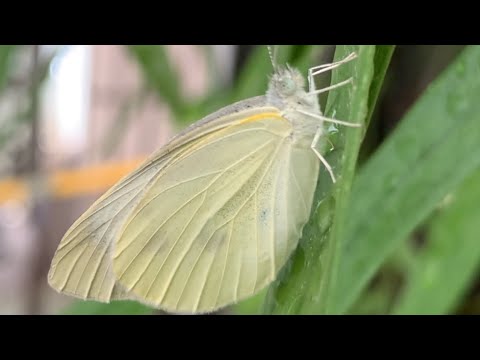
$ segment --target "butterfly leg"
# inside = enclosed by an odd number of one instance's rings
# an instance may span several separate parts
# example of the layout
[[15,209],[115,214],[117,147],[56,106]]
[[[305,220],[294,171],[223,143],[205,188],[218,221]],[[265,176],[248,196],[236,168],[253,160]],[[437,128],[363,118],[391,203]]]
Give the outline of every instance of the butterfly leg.
[[322,128],[319,128],[316,133],[312,142],[311,147],[311,148],[316,155],[323,164],[329,173],[333,183],[337,182],[336,181],[334,174],[330,165],[327,161],[320,153],[317,149],[316,147],[323,132]]
[[331,140],[327,137],[326,139],[331,146],[330,151],[333,151],[335,147],[334,146],[334,145]]
[[313,77],[324,72],[329,71],[340,66],[341,65],[352,60],[356,58],[357,56],[355,52],[353,52],[343,59],[339,61],[332,63],[325,64],[313,67],[308,70],[308,74],[309,92],[315,91],[315,85],[313,79]]
[[314,118],[318,119],[322,121],[328,122],[345,126],[350,127],[361,127],[361,124],[348,122],[335,119],[326,117],[318,114],[313,113],[299,109],[296,109],[295,111]]
[[324,88],[317,90],[312,91],[307,94],[311,95],[316,95],[341,87],[345,85],[347,85],[353,82],[353,77],[350,77],[350,78],[346,80],[341,82]]

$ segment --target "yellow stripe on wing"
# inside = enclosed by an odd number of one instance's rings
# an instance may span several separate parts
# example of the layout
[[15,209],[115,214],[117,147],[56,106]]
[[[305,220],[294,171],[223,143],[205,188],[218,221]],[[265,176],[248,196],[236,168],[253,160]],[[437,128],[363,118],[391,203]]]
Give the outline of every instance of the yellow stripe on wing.
[[268,113],[263,113],[255,115],[250,116],[240,121],[239,124],[242,124],[251,122],[264,120],[270,118],[272,118],[280,120],[285,120],[285,118],[281,116],[282,115],[278,112],[266,112]]

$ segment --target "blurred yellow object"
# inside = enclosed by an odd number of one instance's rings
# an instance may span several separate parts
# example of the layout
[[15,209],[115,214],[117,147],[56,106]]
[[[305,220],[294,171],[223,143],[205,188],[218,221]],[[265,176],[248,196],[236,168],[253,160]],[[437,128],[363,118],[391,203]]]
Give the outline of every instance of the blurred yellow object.
[[[109,163],[69,170],[61,170],[47,176],[45,190],[50,196],[58,198],[67,198],[84,195],[93,194],[99,192],[104,191],[116,183],[119,179],[133,170],[146,159],[144,157],[117,163]],[[10,200],[25,201],[30,195],[31,189],[29,185],[29,180],[25,178],[7,178],[0,181],[0,205]]]
[[28,192],[28,187],[26,181],[18,178],[11,178],[0,181],[0,205],[8,201],[13,200],[25,200],[27,196]]

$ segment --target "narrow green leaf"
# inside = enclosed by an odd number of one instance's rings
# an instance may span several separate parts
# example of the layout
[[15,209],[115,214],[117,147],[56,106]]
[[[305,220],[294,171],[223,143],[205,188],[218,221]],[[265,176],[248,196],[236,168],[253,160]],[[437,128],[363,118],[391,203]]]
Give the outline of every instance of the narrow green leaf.
[[375,107],[383,88],[387,88],[388,92],[388,84],[384,84],[388,67],[395,48],[395,46],[387,45],[381,45],[376,47],[374,65],[375,69],[369,96],[369,110],[366,121],[368,130],[363,141],[358,160],[359,166],[365,162],[365,161],[376,149],[380,140],[380,130],[379,123],[381,120],[379,116],[374,119],[375,123],[371,124],[372,118],[375,111]]
[[480,91],[480,46],[466,48],[453,64],[435,80],[400,123],[394,132],[360,172],[354,184],[348,213],[336,294],[335,313],[344,313],[357,298],[361,291],[383,262],[408,235],[417,226],[429,215],[441,199],[454,189],[480,165],[480,103],[477,98]]
[[[327,241],[327,247],[325,255],[326,261],[326,266],[323,274],[319,271],[322,287],[320,287],[318,302],[312,301],[310,308],[314,312],[316,307],[323,313],[331,313],[333,309],[334,294],[341,248],[341,242],[343,238],[344,225],[347,221],[345,214],[348,208],[350,193],[356,168],[356,163],[360,147],[367,124],[367,119],[369,108],[370,94],[374,71],[375,46],[363,46],[358,48],[358,62],[353,64],[353,75],[356,81],[351,95],[344,92],[338,92],[338,97],[328,97],[327,108],[333,110],[326,112],[327,116],[336,117],[340,119],[349,119],[349,121],[363,125],[363,131],[358,129],[347,129],[344,141],[340,143],[343,148],[343,159],[341,159],[341,177],[338,184],[335,188],[336,205],[335,210],[335,217],[330,238]],[[343,46],[336,49],[336,61],[344,58],[357,49]],[[344,79],[347,71],[346,66],[333,74],[331,83],[337,83]]]
[[400,300],[393,311],[394,314],[444,314],[452,312],[471,283],[480,266],[480,244],[479,240],[480,226],[480,168],[465,181],[459,190],[446,198],[447,205],[438,215],[434,217],[431,223],[426,247],[416,259],[414,268],[408,279],[407,285]]
[[[333,191],[328,173],[322,168],[315,196],[313,215],[304,229],[302,238],[295,254],[271,287],[266,301],[264,311],[270,313],[294,314],[299,313],[329,313],[330,299],[335,282],[338,250],[351,185],[355,169],[356,159],[363,135],[362,129],[344,128],[332,137],[336,149],[326,156],[338,177],[338,182]],[[326,115],[338,119],[363,124],[367,115],[370,86],[373,74],[375,46],[337,46],[335,59],[339,60],[354,51],[358,54],[358,58],[338,68],[332,75],[332,84],[345,80],[350,77],[354,78],[353,86],[348,86],[332,91],[328,98]]]
[[14,54],[17,47],[12,45],[0,45],[0,92],[2,92],[5,86],[7,81],[10,68],[10,62]]
[[380,93],[387,70],[392,56],[395,48],[395,46],[387,45],[380,45],[376,46],[374,62],[374,66],[375,70],[370,89],[369,100],[368,105],[367,126],[372,116],[375,109],[375,106]]
[[168,103],[175,116],[180,118],[184,109],[184,104],[179,87],[179,78],[174,68],[171,64],[168,54],[164,46],[139,45],[136,45],[127,47],[137,61],[140,67],[142,73],[147,83],[154,89],[158,96]]

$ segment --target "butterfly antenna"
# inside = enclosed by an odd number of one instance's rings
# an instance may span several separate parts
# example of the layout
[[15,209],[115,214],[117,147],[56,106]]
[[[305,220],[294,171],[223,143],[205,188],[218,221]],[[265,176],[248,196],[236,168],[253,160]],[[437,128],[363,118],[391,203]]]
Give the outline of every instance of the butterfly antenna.
[[276,46],[267,45],[267,47],[269,55],[272,65],[274,71],[276,72],[277,70],[277,60],[276,62],[277,56],[277,51],[278,47]]

